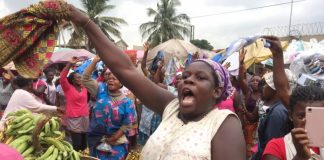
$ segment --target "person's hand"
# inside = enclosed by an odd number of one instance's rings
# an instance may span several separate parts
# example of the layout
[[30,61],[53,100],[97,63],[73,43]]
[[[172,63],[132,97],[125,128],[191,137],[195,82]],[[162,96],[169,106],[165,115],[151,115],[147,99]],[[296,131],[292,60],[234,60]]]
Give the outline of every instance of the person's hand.
[[270,46],[269,48],[271,51],[273,55],[274,56],[279,54],[282,55],[283,53],[283,51],[280,40],[278,37],[272,36],[263,36],[260,38],[264,38],[269,44],[270,42]]
[[230,64],[232,63],[228,62],[224,65],[222,66],[227,69],[232,65]]
[[144,52],[147,52],[149,49],[149,43],[147,42],[145,42],[143,46],[144,48]]
[[57,107],[56,113],[57,112],[58,113],[58,117],[63,117],[64,113],[65,113],[65,109],[61,107]]
[[243,47],[239,52],[239,60],[240,64],[243,64],[245,59],[245,56],[247,52],[247,49],[246,51]]
[[157,65],[159,67],[157,68],[162,68],[164,65],[164,61],[159,61]]
[[97,63],[101,60],[99,56],[100,55],[96,55],[94,59],[92,60],[96,63]]
[[106,142],[111,145],[114,145],[116,143],[117,139],[113,137],[108,137],[110,138],[106,138]]
[[307,159],[311,158],[311,154],[309,144],[309,140],[306,130],[302,128],[295,128],[291,130],[291,133],[293,141],[295,147],[297,152],[296,156],[299,158],[307,160]]
[[72,5],[69,6],[70,10],[69,15],[69,20],[73,22],[76,26],[84,27],[89,20],[89,17],[85,14],[83,13],[77,8]]
[[70,61],[68,62],[71,64],[75,64],[80,60],[76,57],[72,57]]

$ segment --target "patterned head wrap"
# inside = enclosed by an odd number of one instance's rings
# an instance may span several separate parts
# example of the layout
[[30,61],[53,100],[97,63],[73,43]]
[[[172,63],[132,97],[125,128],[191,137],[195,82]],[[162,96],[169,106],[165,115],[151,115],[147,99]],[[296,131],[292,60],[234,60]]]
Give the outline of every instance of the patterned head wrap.
[[26,78],[37,78],[50,58],[54,49],[59,32],[57,20],[60,20],[68,17],[69,5],[62,0],[45,0],[47,1],[42,1],[27,8],[0,19],[0,67],[4,66],[12,61],[13,61],[18,72],[22,76]]
[[207,63],[215,72],[218,78],[219,82],[219,87],[222,87],[223,89],[222,95],[222,99],[226,99],[232,92],[233,88],[230,79],[229,72],[220,64],[211,60],[207,59],[199,59],[195,61],[195,62],[199,61]]

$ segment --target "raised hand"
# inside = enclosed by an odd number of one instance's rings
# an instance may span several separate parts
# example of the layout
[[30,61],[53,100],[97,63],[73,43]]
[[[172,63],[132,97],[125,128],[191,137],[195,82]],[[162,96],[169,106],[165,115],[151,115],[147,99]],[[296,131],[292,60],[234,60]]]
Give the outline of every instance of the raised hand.
[[100,55],[96,55],[94,59],[92,60],[96,63],[99,62],[101,60],[99,56]]
[[74,64],[75,64],[80,60],[76,57],[72,57],[70,61],[69,62],[69,63]]
[[291,130],[291,133],[293,141],[295,147],[297,152],[296,156],[299,158],[303,159],[307,159],[311,158],[311,154],[309,144],[309,140],[307,134],[307,133],[304,128],[295,128]]
[[239,52],[239,60],[240,64],[243,64],[245,59],[245,56],[247,52],[248,51],[243,49],[245,48],[242,48]]
[[78,26],[83,27],[87,24],[90,19],[87,15],[83,13],[77,8],[72,5],[70,5],[69,20],[73,22],[74,24]]
[[147,42],[145,42],[143,46],[144,48],[144,52],[147,52],[149,49],[149,43]]
[[230,64],[232,63],[228,62],[222,66],[227,69],[232,65]]
[[278,37],[272,36],[263,36],[260,38],[264,38],[269,44],[270,42],[270,46],[269,48],[274,56],[278,54],[281,54],[282,56],[283,52],[283,51],[280,40]]

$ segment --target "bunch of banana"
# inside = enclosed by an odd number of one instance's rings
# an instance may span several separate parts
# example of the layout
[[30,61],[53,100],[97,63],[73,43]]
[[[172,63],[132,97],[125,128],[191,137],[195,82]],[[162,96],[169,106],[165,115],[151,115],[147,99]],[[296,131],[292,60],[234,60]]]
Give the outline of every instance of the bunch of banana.
[[[28,110],[18,110],[20,111],[13,112],[7,115],[7,120],[5,124],[5,130],[2,132],[0,132],[0,142],[7,144],[18,151],[24,158],[26,160],[76,160],[80,160],[80,153],[74,150],[70,143],[64,140],[65,136],[65,133],[60,131],[60,123],[59,118],[55,117],[48,118],[42,114],[34,115]],[[40,144],[43,150],[37,152],[33,145],[33,140],[32,136],[35,135],[34,130],[38,130],[40,134],[36,134],[40,140]],[[46,124],[42,127],[38,127],[41,123]]]
[[7,115],[8,122],[6,123],[5,134],[6,135],[13,136],[18,136],[26,134],[31,134],[33,130],[35,127],[34,122],[34,118],[31,112],[27,110],[20,110],[16,112],[13,112]]
[[43,138],[44,143],[45,143],[50,146],[39,158],[36,158],[36,160],[80,160],[80,153],[74,150],[73,149],[72,145],[66,141],[57,141],[56,139],[49,137],[45,137],[47,138]]

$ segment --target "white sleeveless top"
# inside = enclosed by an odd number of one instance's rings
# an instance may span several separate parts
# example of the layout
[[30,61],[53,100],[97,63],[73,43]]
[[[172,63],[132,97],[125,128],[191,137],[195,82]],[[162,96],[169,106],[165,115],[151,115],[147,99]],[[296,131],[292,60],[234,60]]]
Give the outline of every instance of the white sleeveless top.
[[195,122],[189,122],[185,125],[177,116],[179,112],[179,103],[178,99],[175,99],[166,107],[163,114],[162,121],[156,131],[150,137],[143,149],[141,155],[142,160],[211,160],[211,143],[212,139],[227,116],[231,114],[236,115],[228,110],[224,110],[214,109],[211,111],[203,118],[199,121]]

